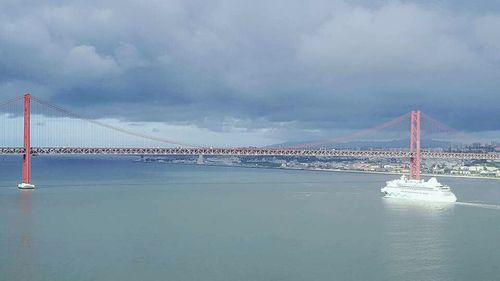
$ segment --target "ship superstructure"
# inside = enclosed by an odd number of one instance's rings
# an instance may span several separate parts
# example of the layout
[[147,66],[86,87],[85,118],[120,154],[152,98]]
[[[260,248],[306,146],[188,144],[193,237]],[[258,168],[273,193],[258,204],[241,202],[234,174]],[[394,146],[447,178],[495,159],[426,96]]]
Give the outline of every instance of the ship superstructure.
[[456,202],[457,198],[451,191],[450,187],[439,183],[436,178],[432,177],[428,181],[420,180],[410,179],[403,175],[400,179],[392,180],[386,182],[386,186],[381,189],[381,192],[384,193],[385,197],[415,200],[419,200],[437,202],[442,202],[449,203]]

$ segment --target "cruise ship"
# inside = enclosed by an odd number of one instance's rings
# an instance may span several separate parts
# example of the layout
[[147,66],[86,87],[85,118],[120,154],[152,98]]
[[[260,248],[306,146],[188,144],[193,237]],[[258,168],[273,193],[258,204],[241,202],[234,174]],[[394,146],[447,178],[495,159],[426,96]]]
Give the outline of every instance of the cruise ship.
[[403,175],[400,179],[387,181],[385,187],[381,188],[381,191],[385,197],[415,200],[419,200],[431,202],[452,203],[457,201],[457,198],[448,186],[440,184],[434,176],[427,181],[424,180],[410,179]]

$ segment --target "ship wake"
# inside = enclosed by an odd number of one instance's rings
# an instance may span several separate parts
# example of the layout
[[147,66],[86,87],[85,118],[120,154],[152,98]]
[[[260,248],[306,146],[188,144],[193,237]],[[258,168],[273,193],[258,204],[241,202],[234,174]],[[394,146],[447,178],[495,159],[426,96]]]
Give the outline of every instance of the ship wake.
[[455,202],[456,205],[467,206],[472,207],[476,207],[480,208],[489,209],[500,210],[500,205],[490,204],[481,203],[471,202]]

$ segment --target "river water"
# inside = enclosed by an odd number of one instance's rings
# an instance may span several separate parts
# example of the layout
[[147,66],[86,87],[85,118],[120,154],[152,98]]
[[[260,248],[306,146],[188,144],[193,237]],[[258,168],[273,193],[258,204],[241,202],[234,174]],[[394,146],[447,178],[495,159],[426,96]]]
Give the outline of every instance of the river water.
[[38,189],[31,191],[19,191],[16,186],[20,177],[20,157],[2,157],[0,161],[0,280],[287,280],[500,280],[500,181],[450,178],[441,178],[441,182],[450,185],[461,203],[453,205],[410,204],[382,198],[379,190],[384,181],[396,177],[390,175],[262,169],[135,163],[129,158],[34,157],[33,162],[33,179]]

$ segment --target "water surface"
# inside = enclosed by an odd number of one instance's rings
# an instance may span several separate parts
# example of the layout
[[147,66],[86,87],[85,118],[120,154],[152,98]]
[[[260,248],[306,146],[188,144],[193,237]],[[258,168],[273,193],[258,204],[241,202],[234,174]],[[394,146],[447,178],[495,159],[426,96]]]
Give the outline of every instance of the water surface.
[[445,178],[439,180],[451,186],[461,203],[454,205],[405,204],[381,197],[379,187],[387,180],[396,176],[344,173],[133,163],[131,158],[34,158],[33,176],[37,189],[33,191],[19,191],[16,187],[20,177],[20,160],[17,156],[0,158],[0,280],[300,280],[500,280],[500,181]]

